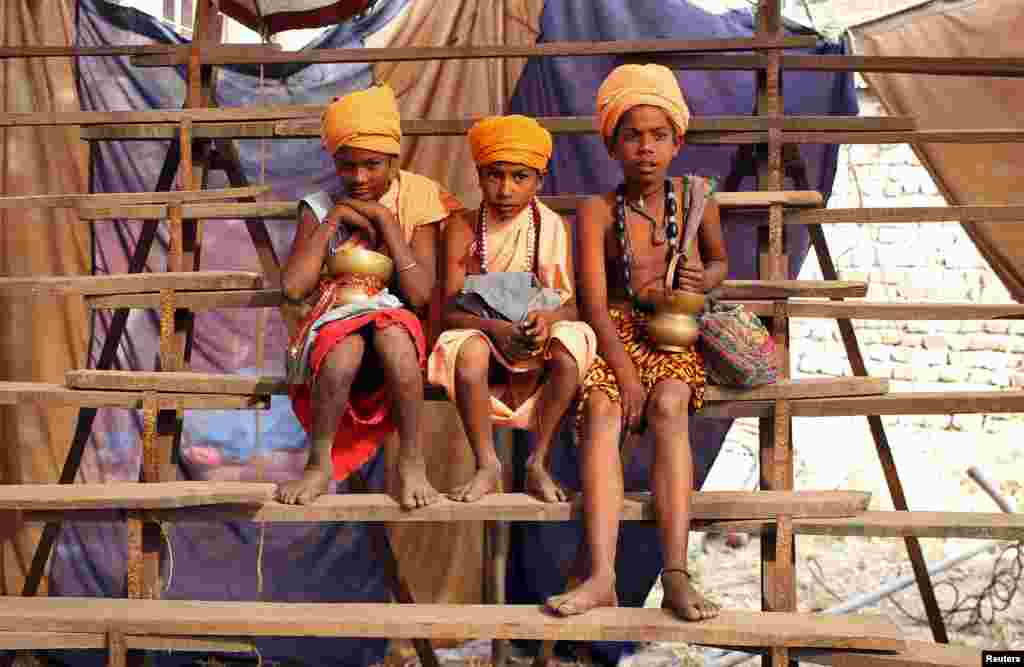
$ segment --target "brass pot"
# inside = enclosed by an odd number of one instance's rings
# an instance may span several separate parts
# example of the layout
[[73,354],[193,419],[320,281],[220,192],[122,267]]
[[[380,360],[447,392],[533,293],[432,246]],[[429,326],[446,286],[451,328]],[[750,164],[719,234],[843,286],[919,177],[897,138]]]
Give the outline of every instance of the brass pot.
[[346,305],[369,298],[388,285],[393,273],[393,261],[389,256],[357,246],[343,249],[327,258],[325,262],[327,273],[339,284],[334,305]]
[[647,323],[648,333],[657,350],[672,352],[680,352],[695,344],[699,337],[699,324],[695,316],[703,310],[705,299],[704,294],[678,290],[662,290],[652,295],[655,312]]

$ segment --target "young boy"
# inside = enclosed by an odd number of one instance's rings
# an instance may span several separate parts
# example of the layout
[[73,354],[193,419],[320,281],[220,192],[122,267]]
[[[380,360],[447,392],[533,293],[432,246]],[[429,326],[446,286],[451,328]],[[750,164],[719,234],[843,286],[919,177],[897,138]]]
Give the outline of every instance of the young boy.
[[[536,199],[553,149],[551,135],[533,119],[516,115],[486,118],[473,126],[468,134],[483,196],[479,209],[454,215],[445,230],[443,248],[444,333],[440,336],[427,364],[429,382],[443,386],[456,404],[478,465],[474,478],[448,495],[455,500],[472,502],[496,490],[501,472],[492,437],[492,424],[535,431],[538,445],[526,464],[526,490],[548,503],[567,500],[567,495],[549,473],[549,453],[553,436],[596,352],[596,338],[588,325],[578,321],[574,295],[571,233],[562,218]],[[550,308],[529,311],[522,322],[479,316],[459,307],[456,302],[468,276],[504,272],[533,273],[540,287],[552,289]]]
[[[292,408],[313,441],[303,478],[279,485],[276,496],[283,503],[309,504],[326,491],[331,479],[343,480],[372,457],[386,436],[399,431],[398,500],[407,509],[429,505],[441,497],[428,481],[419,440],[419,417],[423,396],[422,370],[426,345],[420,320],[412,310],[423,312],[428,303],[435,280],[436,247],[441,221],[460,206],[434,181],[396,168],[401,136],[399,111],[391,88],[378,86],[339,98],[328,107],[323,118],[322,139],[325,150],[333,157],[339,179],[335,191],[320,191],[301,200],[299,224],[283,276],[283,293],[289,305],[306,311],[289,344]],[[387,255],[393,260],[392,294],[382,285],[371,286],[373,296],[355,305],[335,306],[334,295],[340,285],[322,272],[326,259],[354,243]]]
[[690,116],[674,73],[660,65],[627,65],[614,69],[598,90],[597,108],[600,131],[610,153],[622,166],[625,182],[614,192],[588,198],[578,210],[577,258],[580,264],[580,299],[583,316],[596,332],[599,356],[584,379],[580,402],[581,464],[588,578],[570,592],[547,599],[548,608],[561,615],[579,614],[598,606],[616,606],[615,568],[619,515],[623,499],[623,475],[619,449],[620,433],[631,439],[647,428],[653,430],[654,450],[650,482],[664,558],[664,606],[689,622],[714,617],[719,609],[693,589],[686,566],[692,483],[692,462],[688,431],[688,414],[702,406],[706,375],[700,353],[693,346],[681,352],[658,352],[646,336],[647,306],[645,299],[651,289],[664,287],[671,250],[682,236],[689,213],[703,210],[696,247],[687,249],[685,267],[681,261],[674,280],[677,289],[706,292],[721,283],[727,273],[727,258],[716,204],[707,197],[711,190],[702,178],[667,181],[667,168],[680,150]]

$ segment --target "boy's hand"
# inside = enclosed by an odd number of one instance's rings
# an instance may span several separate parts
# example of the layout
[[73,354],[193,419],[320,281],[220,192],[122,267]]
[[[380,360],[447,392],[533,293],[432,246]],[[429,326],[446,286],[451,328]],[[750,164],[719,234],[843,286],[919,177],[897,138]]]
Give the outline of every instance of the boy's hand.
[[623,435],[642,432],[643,428],[647,398],[647,393],[635,372],[625,381],[620,381],[620,394],[622,411]]
[[550,334],[550,329],[555,317],[553,311],[539,311],[535,310],[529,312],[523,322],[521,328],[523,335],[529,339],[534,347],[541,347],[547,340]]
[[378,245],[378,231],[372,222],[366,217],[345,203],[338,203],[327,216],[326,222],[335,226],[344,225],[351,231],[351,238],[357,239],[375,249]]
[[703,264],[697,257],[684,264],[678,264],[676,271],[676,279],[677,289],[693,292],[701,293],[705,292],[705,276]]
[[533,355],[527,341],[523,336],[518,326],[510,322],[501,321],[491,333],[495,344],[505,357],[514,362],[526,360]]

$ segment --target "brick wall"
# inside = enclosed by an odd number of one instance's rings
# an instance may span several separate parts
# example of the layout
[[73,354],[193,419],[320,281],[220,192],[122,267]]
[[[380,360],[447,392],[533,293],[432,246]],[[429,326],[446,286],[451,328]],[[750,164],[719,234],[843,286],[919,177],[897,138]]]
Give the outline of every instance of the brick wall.
[[[869,281],[868,299],[880,301],[965,301],[985,303],[1009,303],[1013,300],[957,222],[919,224],[825,225],[827,239],[841,279]],[[989,390],[1024,387],[1024,321],[855,321],[855,327],[870,373],[891,379],[895,390]],[[828,208],[926,206],[946,205],[927,171],[907,145],[843,145],[833,194]],[[795,319],[792,324],[794,376],[837,376],[851,373],[837,327],[832,320]],[[997,430],[1007,416],[962,415],[953,417],[909,416],[893,420],[931,427]],[[861,114],[883,115],[876,99],[862,90]],[[822,274],[812,251],[799,278],[820,279]]]

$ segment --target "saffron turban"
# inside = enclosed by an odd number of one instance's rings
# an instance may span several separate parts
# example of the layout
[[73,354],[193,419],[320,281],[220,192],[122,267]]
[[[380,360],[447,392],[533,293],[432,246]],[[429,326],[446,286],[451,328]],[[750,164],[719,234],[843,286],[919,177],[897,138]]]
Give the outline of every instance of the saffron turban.
[[627,64],[615,68],[602,83],[597,92],[597,125],[608,149],[612,151],[612,143],[616,128],[623,115],[635,106],[646,105],[657,107],[664,111],[680,135],[684,134],[688,126],[690,113],[674,73],[664,65],[652,64],[643,65]]
[[400,154],[401,120],[393,91],[388,85],[379,85],[337,98],[327,108],[322,118],[321,136],[324,149],[332,156],[343,146],[374,151],[390,155]]
[[553,145],[551,134],[534,119],[520,115],[488,117],[475,123],[468,132],[468,137],[474,162],[479,166],[485,166],[497,162],[520,164],[542,171],[546,169],[552,153]]

